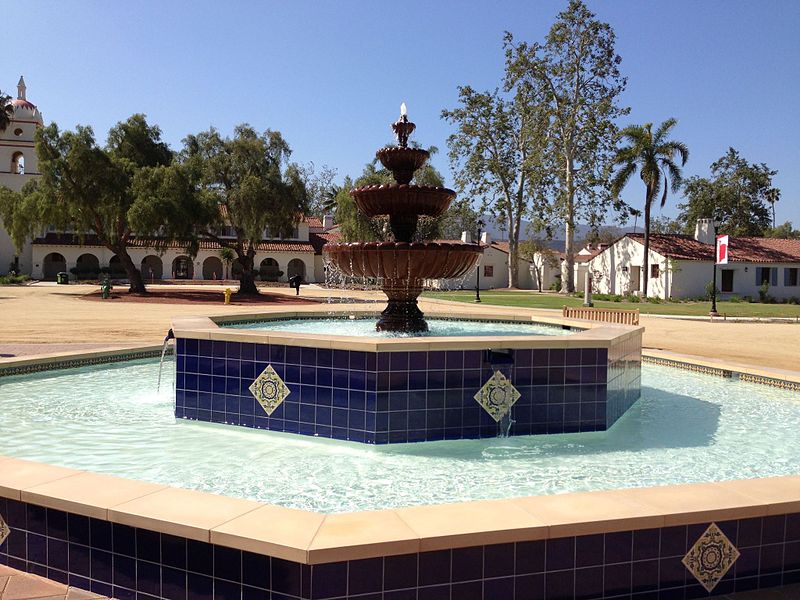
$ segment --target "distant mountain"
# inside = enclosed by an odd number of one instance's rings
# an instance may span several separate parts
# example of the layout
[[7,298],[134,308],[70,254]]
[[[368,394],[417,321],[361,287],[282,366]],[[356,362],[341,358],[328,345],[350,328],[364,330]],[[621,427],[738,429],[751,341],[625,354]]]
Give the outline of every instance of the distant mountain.
[[[494,240],[504,240],[508,238],[507,229],[503,224],[496,221],[489,215],[484,215],[484,221],[486,225],[484,228]],[[634,227],[603,226],[600,231],[605,234],[609,234],[613,237],[620,237],[630,232],[635,232]],[[521,230],[520,239],[540,238],[541,239],[545,237],[545,232],[535,232],[530,229],[530,222],[523,220]],[[560,225],[553,233],[552,243],[547,244],[555,249],[563,249],[564,241],[564,229]],[[588,225],[577,224],[575,234],[575,242],[579,243],[588,238],[591,233],[591,229]],[[636,228],[636,231],[642,232],[642,226]]]

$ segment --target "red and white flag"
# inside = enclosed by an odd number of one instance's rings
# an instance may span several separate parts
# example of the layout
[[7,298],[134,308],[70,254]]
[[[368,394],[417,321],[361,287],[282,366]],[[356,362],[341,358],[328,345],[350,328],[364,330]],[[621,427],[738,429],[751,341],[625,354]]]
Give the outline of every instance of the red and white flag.
[[716,264],[724,265],[729,263],[729,235],[721,235],[716,237]]

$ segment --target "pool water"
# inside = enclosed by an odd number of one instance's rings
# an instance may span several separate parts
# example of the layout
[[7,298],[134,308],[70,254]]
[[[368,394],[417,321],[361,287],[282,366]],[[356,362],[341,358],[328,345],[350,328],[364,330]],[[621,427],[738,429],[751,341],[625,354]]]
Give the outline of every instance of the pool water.
[[426,319],[430,330],[424,333],[380,332],[375,330],[375,319],[352,319],[331,317],[333,318],[286,319],[231,324],[222,326],[239,329],[253,329],[265,331],[385,338],[409,337],[480,336],[520,336],[524,335],[541,336],[567,335],[574,332],[559,326],[536,323],[511,323],[491,321],[486,322],[462,320],[434,319]]
[[322,512],[340,512],[470,500],[794,474],[800,473],[800,444],[796,443],[800,420],[800,394],[778,389],[644,364],[642,398],[607,432],[375,446],[183,420],[173,418],[173,363],[166,364],[161,393],[156,393],[158,362],[149,360],[82,368],[0,379],[0,454]]

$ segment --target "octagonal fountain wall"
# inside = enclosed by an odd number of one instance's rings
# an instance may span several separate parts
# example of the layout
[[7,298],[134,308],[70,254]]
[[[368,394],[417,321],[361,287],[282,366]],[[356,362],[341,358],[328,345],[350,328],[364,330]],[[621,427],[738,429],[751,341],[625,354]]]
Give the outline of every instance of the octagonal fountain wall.
[[[382,339],[226,328],[232,322],[332,316],[317,309],[215,319],[187,317],[173,319],[173,329],[176,339],[176,417],[298,434],[377,444],[521,435],[600,431],[609,428],[640,396],[641,328],[552,320],[552,327],[573,329],[568,335],[525,335],[469,337],[417,337]],[[342,318],[374,318],[374,313],[345,306]],[[504,322],[532,322],[513,314],[492,316],[492,320]],[[431,312],[428,317],[448,316]]]

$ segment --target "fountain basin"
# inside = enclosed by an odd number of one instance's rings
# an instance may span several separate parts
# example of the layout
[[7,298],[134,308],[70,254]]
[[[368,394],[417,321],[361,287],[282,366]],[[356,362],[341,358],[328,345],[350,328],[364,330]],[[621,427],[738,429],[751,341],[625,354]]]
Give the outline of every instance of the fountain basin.
[[483,250],[479,245],[454,242],[429,242],[415,243],[393,242],[368,242],[370,243],[326,244],[323,251],[326,256],[335,267],[347,276],[383,279],[386,288],[402,290],[416,290],[414,297],[418,296],[425,280],[436,278],[456,278],[465,276],[476,264]]
[[[572,432],[607,430],[640,396],[641,328],[559,320],[538,320],[576,330],[569,335],[509,335],[495,336],[370,338],[225,328],[226,324],[272,319],[319,318],[329,314],[313,308],[225,318],[175,318],[172,325],[177,341],[176,417],[376,444]],[[487,321],[532,323],[532,318],[501,312],[491,316],[477,315],[468,318]],[[367,307],[337,307],[342,317],[373,318],[374,312]],[[449,312],[433,310],[429,316],[449,318]]]

